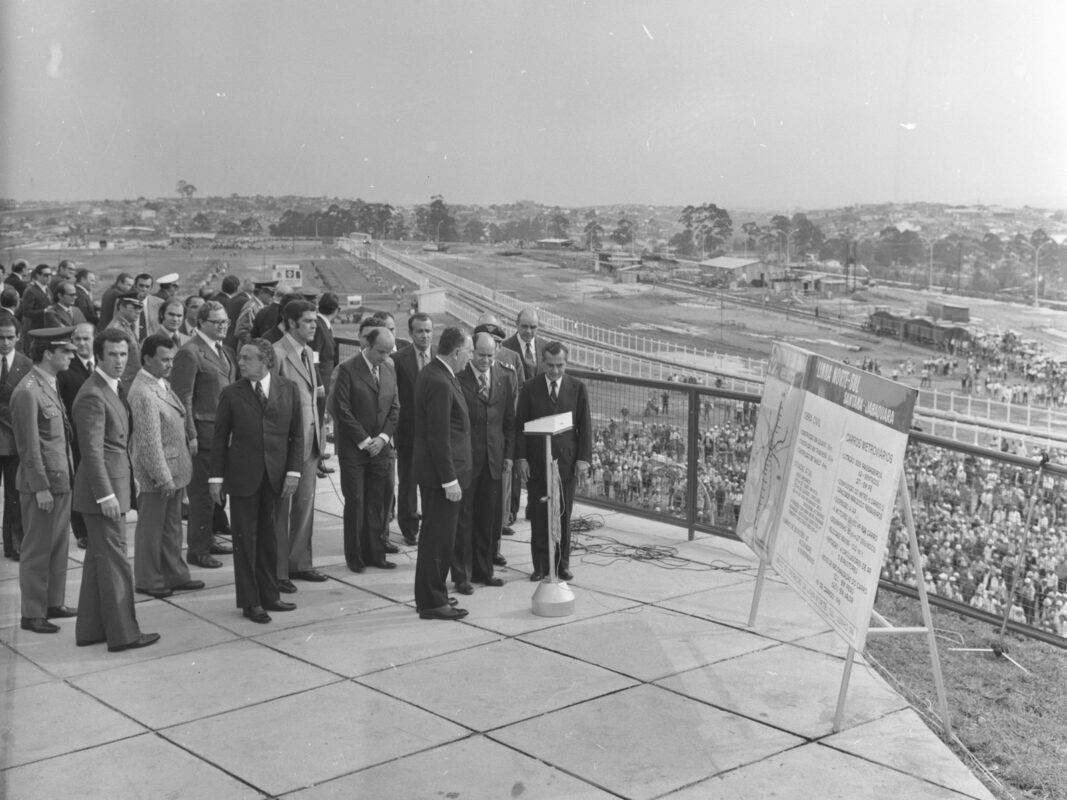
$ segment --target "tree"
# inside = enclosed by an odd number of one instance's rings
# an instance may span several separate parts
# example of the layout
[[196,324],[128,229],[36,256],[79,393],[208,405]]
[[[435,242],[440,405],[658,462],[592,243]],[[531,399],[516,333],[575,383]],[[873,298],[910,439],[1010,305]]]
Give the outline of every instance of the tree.
[[694,249],[699,248],[702,258],[710,252],[718,251],[725,242],[729,240],[733,232],[732,221],[727,211],[712,203],[705,203],[699,206],[686,205],[678,219],[691,234]]
[[605,230],[596,217],[594,212],[593,217],[586,224],[583,230],[585,245],[589,251],[595,251],[601,249],[601,238]]
[[416,209],[416,229],[421,238],[428,241],[456,241],[459,237],[456,228],[456,220],[451,214],[441,195],[432,195],[429,206],[421,206]]
[[551,237],[560,239],[567,238],[570,222],[568,218],[558,206],[553,211],[549,221],[549,233]]
[[201,211],[196,214],[190,223],[193,231],[207,231],[212,229],[213,224],[210,218],[205,212]]
[[183,180],[179,180],[176,186],[176,190],[179,196],[187,200],[191,200],[197,189],[195,186]]
[[795,252],[801,254],[817,252],[822,244],[824,237],[820,229],[816,226],[802,213],[795,213],[791,221],[793,243]]
[[625,217],[620,217],[610,237],[617,245],[624,246],[630,244],[634,238],[634,225],[633,221]]
[[484,240],[486,233],[486,226],[479,218],[473,218],[468,221],[464,227],[464,240],[471,243],[477,243]]

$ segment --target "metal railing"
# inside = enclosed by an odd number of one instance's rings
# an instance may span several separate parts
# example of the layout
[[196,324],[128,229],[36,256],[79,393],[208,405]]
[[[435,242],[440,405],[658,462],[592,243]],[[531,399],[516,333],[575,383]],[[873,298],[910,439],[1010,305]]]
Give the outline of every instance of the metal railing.
[[[1021,568],[1031,579],[1028,585],[1022,575],[1018,586],[1033,597],[1021,597],[1012,629],[1065,646],[1059,600],[1067,598],[1067,467],[971,445],[927,433],[911,433],[905,468],[927,574],[922,576],[939,605],[984,620],[996,618],[1005,608],[1008,580],[1014,572],[1019,552],[1025,550]],[[578,487],[577,497],[585,503],[680,527],[692,539],[697,532],[737,539],[735,528],[745,481],[759,395],[720,388],[573,369],[568,371],[585,382],[590,397],[595,459],[588,479]],[[883,586],[908,593],[918,580],[900,550],[904,534],[897,514],[891,529],[883,570]],[[354,340],[338,338],[340,359],[355,353]]]

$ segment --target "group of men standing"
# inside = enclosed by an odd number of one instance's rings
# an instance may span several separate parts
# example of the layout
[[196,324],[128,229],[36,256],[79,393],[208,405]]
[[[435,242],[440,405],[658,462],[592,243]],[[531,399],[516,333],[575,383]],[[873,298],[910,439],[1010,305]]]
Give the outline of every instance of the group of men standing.
[[[560,342],[537,342],[537,313],[528,308],[518,315],[518,335],[508,340],[496,319],[486,314],[471,335],[456,327],[445,328],[433,345],[433,321],[426,313],[408,316],[409,341],[398,348],[391,315],[374,316],[360,323],[361,352],[339,365],[330,396],[330,409],[335,425],[343,499],[345,556],[350,569],[362,573],[367,565],[389,570],[388,519],[395,485],[396,518],[406,544],[418,546],[415,580],[415,603],[421,618],[451,620],[468,615],[446,589],[449,574],[458,594],[473,594],[475,584],[500,587],[504,582],[494,575],[494,565],[507,564],[498,551],[507,508],[513,518],[512,494],[517,498],[520,484],[527,483],[532,531],[533,581],[549,576],[548,512],[541,499],[547,492],[544,452],[540,437],[528,448],[522,424],[540,416],[570,412],[574,423],[571,430],[553,437],[552,452],[562,479],[561,542],[554,555],[559,578],[571,580],[569,522],[577,476],[588,470],[592,450],[590,412],[584,385],[566,373],[567,350]],[[503,497],[507,477],[514,488]]]

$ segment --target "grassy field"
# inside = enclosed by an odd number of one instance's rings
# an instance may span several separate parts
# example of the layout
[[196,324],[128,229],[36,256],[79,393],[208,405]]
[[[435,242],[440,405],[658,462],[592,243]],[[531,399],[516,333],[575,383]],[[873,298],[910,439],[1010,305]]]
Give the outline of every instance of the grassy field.
[[[1063,649],[1009,634],[1003,640],[1007,654],[1026,670],[990,653],[960,652],[951,648],[988,648],[997,641],[999,630],[953,613],[933,608],[933,622],[938,634],[938,647],[953,730],[973,756],[1004,785],[987,784],[1001,800],[1064,800],[1067,796],[1067,656]],[[896,688],[919,710],[938,708],[925,636],[909,635],[869,637],[867,652],[882,666]],[[876,609],[898,626],[922,625],[918,602],[882,590],[877,597]]]

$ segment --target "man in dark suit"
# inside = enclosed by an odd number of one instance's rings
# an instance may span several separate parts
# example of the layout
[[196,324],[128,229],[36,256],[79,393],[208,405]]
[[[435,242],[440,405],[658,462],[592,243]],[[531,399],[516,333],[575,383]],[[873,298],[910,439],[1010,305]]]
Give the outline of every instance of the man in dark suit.
[[197,434],[197,450],[193,459],[193,473],[187,488],[189,504],[187,526],[187,562],[198,567],[214,569],[222,567],[222,562],[212,556],[232,553],[232,548],[215,539],[215,532],[227,531],[230,527],[224,511],[211,497],[208,487],[216,412],[221,391],[237,378],[236,358],[233,352],[222,344],[229,323],[225,310],[219,303],[208,301],[198,311],[196,332],[177,352],[171,374],[172,387],[185,406],[188,417],[194,421]]
[[408,326],[412,341],[410,345],[399,350],[392,355],[399,390],[400,412],[396,435],[398,484],[397,493],[397,521],[404,539],[408,545],[416,545],[420,520],[418,511],[417,483],[413,474],[414,412],[414,391],[417,378],[422,368],[435,358],[436,351],[432,344],[433,321],[426,313],[416,313],[409,317]]
[[11,272],[4,278],[4,283],[11,286],[17,291],[20,299],[25,290],[27,282],[26,271],[29,265],[25,260],[20,259],[13,264],[11,268]]
[[12,392],[18,384],[32,369],[32,360],[15,349],[18,334],[15,318],[10,314],[4,311],[0,316],[0,414],[0,478],[3,482],[3,556],[18,561],[23,534],[19,493],[16,482],[19,459],[11,415],[10,403]]
[[569,568],[570,546],[569,525],[577,479],[588,472],[592,456],[592,433],[590,411],[585,385],[566,373],[567,349],[561,342],[553,341],[546,344],[540,367],[541,374],[526,383],[520,393],[516,415],[517,436],[515,450],[516,472],[527,485],[528,504],[531,514],[531,548],[534,565],[530,580],[537,581],[549,575],[548,517],[546,504],[538,501],[548,494],[543,436],[522,436],[524,423],[544,416],[572,412],[572,428],[552,437],[551,456],[557,463],[563,490],[560,518],[561,541],[554,556],[558,575],[562,580],[571,580],[573,576]]
[[238,292],[240,288],[240,279],[235,275],[227,275],[223,277],[220,286],[220,291],[213,295],[210,299],[221,304],[225,308]]
[[81,311],[85,321],[94,325],[98,324],[99,316],[93,297],[93,293],[96,282],[96,276],[94,272],[86,268],[79,268],[75,273],[75,284],[77,292],[75,304]]
[[[58,390],[69,419],[73,420],[73,403],[82,385],[94,369],[93,345],[94,329],[90,323],[81,323],[75,327],[71,337],[71,342],[75,349],[75,353],[67,369],[57,375]],[[88,535],[83,516],[80,512],[72,508],[71,513],[71,526],[79,548],[86,549],[88,541]],[[80,462],[80,457],[76,434],[72,439],[73,464],[76,472]]]
[[366,565],[390,570],[396,565],[387,561],[381,532],[387,525],[394,455],[393,440],[400,409],[396,377],[389,357],[394,345],[394,337],[383,327],[364,328],[365,345],[361,352],[338,365],[330,396],[330,412],[334,419],[344,505],[344,548],[347,565],[353,572],[362,573]]
[[76,616],[76,611],[64,606],[67,571],[69,517],[73,468],[70,449],[70,427],[55,386],[55,376],[67,367],[74,351],[69,339],[71,328],[40,328],[31,333],[31,350],[34,366],[12,393],[10,401],[11,417],[19,459],[17,478],[24,531],[19,568],[19,584],[21,595],[21,629],[38,633],[55,633],[60,629],[49,620]]
[[461,619],[467,615],[466,610],[450,605],[445,581],[451,564],[461,501],[470,480],[471,470],[470,421],[463,395],[455,376],[465,368],[472,355],[471,337],[459,328],[449,327],[441,333],[436,357],[419,373],[414,396],[414,467],[422,501],[423,523],[419,539],[415,579],[415,601],[421,618],[446,620]]
[[471,362],[457,377],[465,399],[471,426],[472,473],[469,488],[464,490],[451,570],[457,593],[469,594],[473,591],[472,582],[502,587],[503,581],[493,575],[493,561],[502,526],[502,509],[501,486],[504,469],[511,469],[515,430],[515,394],[511,377],[501,366],[494,365],[497,343],[490,331],[478,331],[473,336],[473,356]]
[[97,367],[81,387],[73,405],[74,420],[81,460],[75,477],[73,507],[83,514],[88,534],[88,545],[84,563],[76,628],[76,643],[82,647],[106,641],[110,652],[149,646],[160,640],[159,634],[141,632],[135,616],[133,576],[128,556],[124,517],[131,507],[133,481],[130,454],[130,412],[118,380],[125,370],[129,351],[129,342],[124,331],[109,328],[96,335],[93,346]]
[[[317,302],[317,323],[314,337],[311,344],[316,360],[315,366],[323,392],[318,401],[320,418],[325,422],[327,413],[326,398],[330,392],[332,375],[337,362],[337,347],[332,331],[332,325],[339,311],[340,301],[334,292],[324,292]],[[320,459],[317,473],[320,478],[334,472],[334,468],[326,466],[328,456],[324,454]]]
[[84,316],[76,304],[78,291],[73,282],[64,280],[57,283],[52,291],[54,303],[46,308],[44,314],[44,327],[73,327],[86,321]]
[[[536,310],[530,306],[520,311],[516,319],[516,333],[502,342],[502,348],[514,352],[519,358],[522,371],[519,375],[519,385],[521,386],[538,374],[544,351],[545,341],[536,337],[539,326],[539,320]],[[511,520],[517,516],[520,502],[520,494],[523,483],[514,473],[511,486],[510,509]],[[530,502],[528,493],[526,517],[530,517]]]
[[274,349],[268,341],[256,339],[242,347],[238,360],[242,377],[222,390],[215,419],[211,464],[210,492],[215,502],[221,504],[226,493],[230,496],[234,550],[236,605],[242,609],[245,617],[256,623],[270,622],[269,611],[292,611],[296,605],[280,600],[276,575],[278,554],[274,521],[278,504],[293,495],[299,483],[304,446],[300,394],[292,381],[271,372],[274,362]]
[[37,264],[32,273],[32,279],[26,288],[15,316],[21,321],[23,338],[22,343],[23,352],[28,352],[30,341],[28,334],[38,328],[45,327],[44,316],[46,310],[52,301],[49,293],[48,286],[55,272],[49,264]]
[[134,284],[134,276],[122,271],[117,276],[113,285],[104,290],[101,301],[99,316],[97,327],[103,329],[109,325],[115,314],[117,298],[132,291]]

